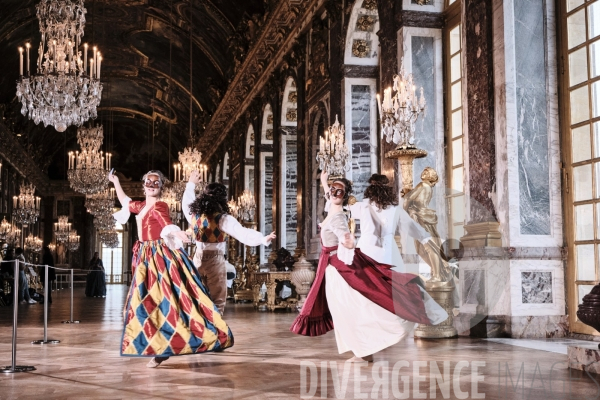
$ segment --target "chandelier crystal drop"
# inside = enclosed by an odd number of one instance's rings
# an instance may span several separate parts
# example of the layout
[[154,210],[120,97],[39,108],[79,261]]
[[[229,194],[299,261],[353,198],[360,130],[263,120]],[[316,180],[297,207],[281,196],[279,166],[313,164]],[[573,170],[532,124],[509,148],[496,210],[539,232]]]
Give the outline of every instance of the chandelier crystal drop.
[[60,243],[64,243],[68,241],[68,238],[71,231],[71,223],[68,222],[68,216],[64,215],[58,216],[58,223],[55,223],[54,230],[56,241]]
[[[97,117],[97,107],[101,101],[102,87],[100,80],[102,56],[95,46],[88,64],[88,45],[84,44],[81,52],[81,39],[84,35],[86,9],[83,0],[42,0],[37,6],[37,15],[41,37],[38,53],[38,58],[34,61],[37,67],[37,74],[32,75],[30,69],[30,44],[19,48],[20,58],[20,77],[17,83],[17,97],[22,103],[21,113],[38,124],[43,121],[44,126],[52,125],[59,132],[63,132],[71,125],[80,126],[89,119]],[[24,70],[23,52],[26,52],[26,69]]]
[[344,125],[340,125],[337,114],[335,123],[325,131],[325,136],[320,138],[320,144],[319,151],[317,155],[317,160],[319,164],[319,168],[328,172],[331,177],[343,177],[346,171],[349,171],[351,166],[351,156],[346,142]]
[[83,194],[94,194],[105,190],[108,186],[108,181],[107,176],[111,166],[111,161],[112,155],[109,153],[104,154],[100,149],[103,141],[103,130],[102,126],[98,125],[94,127],[79,127],[77,134],[77,141],[81,148],[81,152],[69,152],[68,177],[71,188],[76,191]]
[[41,239],[36,236],[34,237],[32,233],[31,232],[25,240],[25,244],[24,245],[26,250],[36,253],[40,253],[42,251],[43,243]]
[[35,196],[35,188],[33,184],[21,184],[20,189],[20,196],[13,196],[13,221],[20,224],[25,225],[34,224],[37,220],[40,214],[40,198]]
[[379,112],[381,119],[382,136],[384,134],[388,143],[392,142],[396,144],[398,149],[402,149],[415,148],[415,140],[414,136],[416,123],[419,117],[424,118],[426,103],[424,96],[422,86],[420,89],[420,99],[416,94],[416,87],[413,81],[413,74],[406,75],[404,69],[402,61],[399,75],[395,75],[393,87],[394,94],[392,97],[392,88],[388,88],[384,90],[383,104],[377,94]]

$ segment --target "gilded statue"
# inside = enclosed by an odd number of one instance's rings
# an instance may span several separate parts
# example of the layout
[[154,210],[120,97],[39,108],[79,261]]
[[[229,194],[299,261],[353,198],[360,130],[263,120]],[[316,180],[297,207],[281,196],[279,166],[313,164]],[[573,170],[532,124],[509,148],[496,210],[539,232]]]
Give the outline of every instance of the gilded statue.
[[415,246],[419,255],[431,268],[431,277],[428,282],[430,286],[442,286],[447,283],[453,282],[453,272],[441,247],[442,243],[437,228],[438,218],[435,210],[428,208],[433,195],[433,188],[438,183],[439,179],[437,172],[432,167],[426,167],[421,174],[421,182],[412,190],[404,196],[404,208],[411,218],[420,224],[427,232],[431,234],[431,239],[424,245],[415,239]]

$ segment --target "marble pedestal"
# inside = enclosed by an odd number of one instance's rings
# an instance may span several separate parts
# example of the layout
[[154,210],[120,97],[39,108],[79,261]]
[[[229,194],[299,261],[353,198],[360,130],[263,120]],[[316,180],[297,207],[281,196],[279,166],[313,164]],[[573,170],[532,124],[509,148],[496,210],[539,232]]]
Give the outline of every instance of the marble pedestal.
[[568,346],[568,360],[569,368],[585,371],[597,374],[600,374],[600,351],[598,344],[590,343],[589,345],[585,345]]

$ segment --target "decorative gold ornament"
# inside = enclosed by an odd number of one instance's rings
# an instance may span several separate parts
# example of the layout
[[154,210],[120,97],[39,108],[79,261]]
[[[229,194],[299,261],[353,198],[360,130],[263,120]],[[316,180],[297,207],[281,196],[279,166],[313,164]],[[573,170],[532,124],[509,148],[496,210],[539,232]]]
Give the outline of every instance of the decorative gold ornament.
[[267,124],[273,124],[274,120],[274,117],[272,113],[269,113],[267,117]]
[[288,95],[288,101],[291,103],[297,103],[297,91],[290,91]]
[[296,122],[297,120],[297,109],[295,108],[288,108],[286,114],[286,120],[292,122]]
[[253,156],[254,156],[255,152],[255,146],[253,145],[251,145],[249,151],[250,155]]
[[415,4],[421,5],[421,6],[433,4],[431,3],[434,1],[430,0],[412,0],[412,3]]
[[359,39],[353,41],[352,52],[355,57],[361,58],[365,58],[369,57],[371,49],[370,48],[370,42],[369,42],[365,40]]
[[273,130],[274,129],[270,128],[266,130],[266,140],[273,140],[274,135],[273,134]]
[[372,11],[377,10],[377,5],[376,0],[364,0],[362,6],[362,8]]
[[255,134],[254,133],[255,132],[251,133],[250,140],[253,141],[255,140]]
[[372,31],[375,24],[376,20],[373,16],[367,15],[363,15],[358,18],[356,28],[359,31],[369,32]]

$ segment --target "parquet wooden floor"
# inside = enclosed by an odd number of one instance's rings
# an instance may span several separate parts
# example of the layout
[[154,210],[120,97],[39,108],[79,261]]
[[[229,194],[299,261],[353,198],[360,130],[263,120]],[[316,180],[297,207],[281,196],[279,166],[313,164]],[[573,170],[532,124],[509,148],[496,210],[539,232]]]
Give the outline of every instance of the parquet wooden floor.
[[[447,393],[433,381],[436,398],[475,398],[478,393],[485,394],[485,399],[506,398],[514,399],[553,398],[569,398],[563,383],[579,379],[569,387],[573,396],[595,396],[597,388],[590,378],[576,371],[570,376],[565,364],[551,365],[567,360],[564,355],[468,338],[425,341],[411,339],[375,355],[376,367],[362,366],[347,371],[347,387],[343,387],[344,362],[350,355],[338,354],[333,331],[319,338],[309,338],[293,335],[288,329],[296,314],[257,312],[249,304],[228,304],[225,316],[235,336],[235,346],[222,353],[176,357],[170,359],[157,369],[148,369],[145,365],[148,359],[119,357],[122,322],[121,312],[127,287],[119,285],[109,286],[107,299],[85,298],[82,288],[76,288],[74,318],[81,320],[81,324],[61,324],[69,315],[69,293],[66,289],[54,294],[54,303],[50,305],[49,338],[62,340],[60,344],[40,346],[30,344],[31,340],[42,339],[43,305],[20,305],[19,313],[17,362],[21,365],[34,365],[38,370],[29,373],[0,374],[0,399],[273,399],[297,399],[304,393],[310,394],[310,381],[301,387],[301,370],[310,371],[310,367],[302,368],[301,361],[309,362],[317,371],[314,398],[336,398],[333,371],[329,368],[326,384],[321,386],[322,362],[336,362],[340,379],[337,398],[395,398],[393,389],[402,390],[405,382],[409,388],[405,398],[433,398],[430,389],[433,364],[443,373],[449,372],[452,386]],[[12,308],[0,307],[0,365],[9,365],[11,354]],[[388,382],[397,385],[386,393],[374,383],[387,371]],[[407,366],[393,374],[399,360],[405,361]],[[509,369],[514,386],[508,386],[505,364]],[[474,362],[486,363],[473,376]],[[471,390],[476,377],[480,379],[477,393]],[[522,394],[517,377],[524,383]],[[460,362],[468,366],[460,370]],[[518,375],[523,365],[523,376]]]

